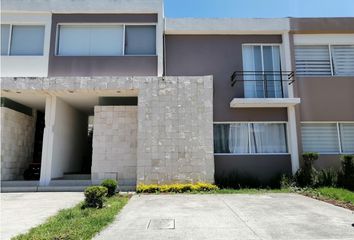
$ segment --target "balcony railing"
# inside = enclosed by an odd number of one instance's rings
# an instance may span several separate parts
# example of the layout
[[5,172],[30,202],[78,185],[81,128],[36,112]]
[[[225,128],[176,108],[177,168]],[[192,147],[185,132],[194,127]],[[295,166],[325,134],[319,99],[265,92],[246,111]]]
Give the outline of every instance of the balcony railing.
[[242,83],[244,90],[244,98],[288,98],[288,86],[294,83],[294,72],[290,71],[235,71],[231,77],[231,87]]

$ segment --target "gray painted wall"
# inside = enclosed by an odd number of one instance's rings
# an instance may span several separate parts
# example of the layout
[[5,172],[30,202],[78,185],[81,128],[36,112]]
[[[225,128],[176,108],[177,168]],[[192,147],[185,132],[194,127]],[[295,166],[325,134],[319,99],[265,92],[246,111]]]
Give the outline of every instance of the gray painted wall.
[[166,50],[165,54],[166,62],[166,75],[171,76],[183,76],[214,75],[214,121],[287,121],[287,116],[286,109],[278,108],[256,109],[231,109],[229,105],[232,99],[236,97],[244,97],[243,85],[241,82],[231,88],[230,77],[234,71],[243,69],[242,64],[242,44],[247,43],[281,43],[281,35],[183,35],[166,35]]
[[236,170],[240,174],[245,174],[250,176],[255,177],[264,182],[276,177],[280,174],[291,174],[291,162],[290,155],[214,155],[215,167],[215,175],[223,175],[231,173]]
[[48,76],[130,76],[157,76],[157,56],[115,56],[111,57],[81,56],[55,56],[55,50],[57,25],[60,23],[150,23],[155,24],[157,21],[157,14],[52,14],[52,23],[50,49],[49,63]]

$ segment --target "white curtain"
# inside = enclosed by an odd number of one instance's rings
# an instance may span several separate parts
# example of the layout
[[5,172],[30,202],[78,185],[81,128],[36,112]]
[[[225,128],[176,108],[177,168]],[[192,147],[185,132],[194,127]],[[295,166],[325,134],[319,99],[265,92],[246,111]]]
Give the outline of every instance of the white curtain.
[[271,123],[254,123],[250,124],[251,138],[251,153],[287,153],[286,132],[285,128],[285,124]]
[[244,75],[244,86],[245,98],[262,98],[266,97],[266,90],[269,98],[282,98],[282,86],[284,90],[284,96],[287,96],[287,83],[283,84],[280,80],[282,79],[281,75],[277,75],[281,70],[280,54],[280,50],[279,46],[249,46],[245,45],[243,48],[243,71],[273,71],[276,73],[267,75],[267,87],[265,86],[264,79],[262,75],[253,75],[249,74]]
[[238,124],[230,124],[229,135],[229,149],[231,153],[248,153],[249,151],[249,139],[248,124],[246,123],[242,123]]

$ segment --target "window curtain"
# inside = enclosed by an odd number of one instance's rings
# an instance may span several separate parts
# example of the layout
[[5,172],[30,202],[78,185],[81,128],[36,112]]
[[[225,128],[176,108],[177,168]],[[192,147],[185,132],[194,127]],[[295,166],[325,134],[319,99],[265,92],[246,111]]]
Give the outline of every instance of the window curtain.
[[232,124],[230,125],[229,134],[229,149],[231,153],[248,153],[249,151],[249,142],[248,125],[247,123],[243,123],[241,124]]
[[[279,46],[243,46],[243,71],[268,71],[281,72],[280,51]],[[281,75],[271,73],[266,76],[267,86],[265,86],[264,79],[263,75],[253,75],[247,72],[244,76],[244,86],[245,98],[262,98],[266,97],[271,98],[282,98],[282,87],[284,87],[284,96],[288,95],[287,94],[287,85],[282,85],[281,79]],[[267,90],[267,96],[265,95]]]
[[214,152],[217,153],[230,153],[229,146],[229,131],[230,125],[228,124],[215,124],[214,127]]
[[287,153],[286,130],[286,124],[272,124],[254,123],[250,123],[251,139],[251,153]]

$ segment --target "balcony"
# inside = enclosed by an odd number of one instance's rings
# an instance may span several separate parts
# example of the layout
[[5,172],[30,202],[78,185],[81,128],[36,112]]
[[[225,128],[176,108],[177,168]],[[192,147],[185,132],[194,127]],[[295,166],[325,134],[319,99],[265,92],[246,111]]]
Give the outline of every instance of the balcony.
[[234,87],[243,88],[243,96],[237,96],[231,101],[230,106],[232,108],[256,108],[271,107],[269,108],[278,107],[286,107],[293,106],[300,103],[300,98],[293,98],[288,87],[294,83],[294,72],[284,71],[235,71],[231,77],[231,86]]

